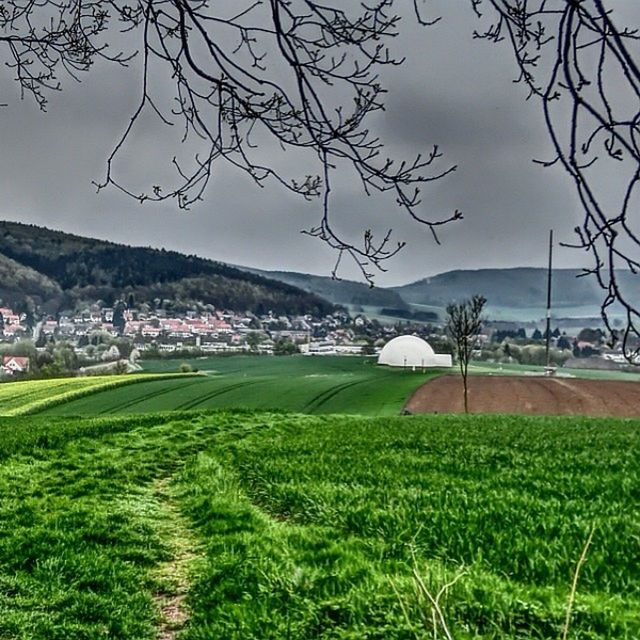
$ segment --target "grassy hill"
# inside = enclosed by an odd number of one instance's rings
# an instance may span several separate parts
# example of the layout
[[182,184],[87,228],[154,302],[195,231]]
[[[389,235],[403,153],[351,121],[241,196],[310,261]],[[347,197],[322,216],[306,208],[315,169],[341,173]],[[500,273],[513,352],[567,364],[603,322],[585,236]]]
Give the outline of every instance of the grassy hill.
[[[68,397],[64,403],[55,400],[63,391],[63,386],[55,390],[52,403],[30,404],[21,412],[19,397],[4,399],[0,392],[0,413],[45,413],[49,415],[75,415],[126,414],[173,410],[240,408],[299,412],[309,414],[329,414],[398,415],[407,399],[414,390],[439,372],[435,371],[422,372],[402,371],[376,366],[375,359],[362,357],[289,357],[234,356],[200,359],[188,361],[206,375],[166,375],[177,371],[178,362],[170,360],[144,362],[145,369],[151,373],[139,376],[133,384],[116,384],[117,379],[125,381],[131,376],[115,376],[112,386],[82,387],[84,393]],[[25,392],[33,385],[43,385],[32,392],[39,391],[47,382],[23,383]],[[0,385],[0,391],[8,385]]]
[[[571,579],[589,533],[595,531],[579,576],[568,638],[640,638],[640,549],[637,532],[637,500],[640,471],[640,432],[637,421],[479,416],[448,416],[377,418],[240,412],[210,413],[188,412],[117,418],[28,417],[0,418],[0,637],[16,640],[114,638],[128,640],[224,638],[277,640],[289,638],[401,640],[420,638],[544,639],[562,637]],[[433,615],[426,593],[435,595],[448,584]]]
[[83,303],[102,300],[109,306],[116,298],[133,296],[138,303],[164,299],[176,310],[188,308],[195,304],[211,304],[217,307],[261,312],[326,314],[334,308],[330,303],[318,296],[281,282],[238,270],[225,264],[175,252],[141,247],[133,247],[82,237],[31,225],[0,221],[0,274],[7,272],[1,288],[5,302],[12,303],[31,297],[38,303],[45,303],[50,309],[71,308]]

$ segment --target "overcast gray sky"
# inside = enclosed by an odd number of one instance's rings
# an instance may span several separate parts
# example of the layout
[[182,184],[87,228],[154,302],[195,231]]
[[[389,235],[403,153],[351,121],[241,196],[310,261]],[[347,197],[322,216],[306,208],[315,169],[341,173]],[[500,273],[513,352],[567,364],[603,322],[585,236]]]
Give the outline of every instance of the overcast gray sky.
[[[394,51],[407,56],[405,65],[387,74],[388,111],[375,122],[381,136],[398,155],[411,156],[438,143],[447,161],[460,167],[455,173],[425,189],[425,211],[438,215],[460,208],[465,218],[442,229],[440,247],[434,243],[428,230],[417,226],[385,201],[365,197],[355,185],[340,184],[333,204],[336,220],[345,233],[356,233],[367,217],[394,228],[396,238],[408,241],[407,247],[387,265],[389,272],[376,277],[380,285],[400,284],[450,269],[545,265],[548,229],[553,228],[560,240],[570,240],[581,216],[571,183],[558,168],[544,169],[531,160],[551,156],[538,103],[525,101],[525,89],[511,81],[517,73],[508,49],[472,39],[473,29],[479,26],[466,0],[432,0],[430,9],[444,18],[437,26],[425,30],[407,21]],[[141,205],[110,189],[97,194],[91,181],[103,178],[106,158],[135,105],[138,91],[136,72],[103,67],[88,75],[80,85],[66,80],[64,92],[52,96],[47,114],[41,114],[29,100],[20,101],[8,75],[0,83],[5,108],[0,113],[0,135],[3,151],[0,157],[0,217],[129,244],[169,248],[223,261],[266,269],[303,271],[329,275],[334,256],[320,241],[301,235],[300,230],[314,224],[320,204],[304,202],[275,185],[260,190],[243,175],[221,165],[200,204],[188,212],[180,212],[169,203]],[[159,129],[143,133],[121,159],[120,170],[147,177],[150,183],[173,152]],[[617,0],[625,18],[640,26],[640,3],[636,0]],[[556,266],[582,266],[585,257],[563,248],[556,253]],[[356,271],[346,265],[344,277],[357,276]]]

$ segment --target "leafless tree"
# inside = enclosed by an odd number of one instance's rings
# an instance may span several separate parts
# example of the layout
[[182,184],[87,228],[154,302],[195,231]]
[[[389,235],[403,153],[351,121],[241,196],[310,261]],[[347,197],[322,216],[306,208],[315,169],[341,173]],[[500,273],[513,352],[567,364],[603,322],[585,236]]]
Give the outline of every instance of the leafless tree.
[[[437,146],[410,161],[398,161],[385,157],[383,143],[369,130],[369,116],[384,108],[385,90],[379,78],[381,68],[402,63],[389,51],[389,43],[397,36],[400,18],[396,11],[396,0],[374,0],[368,3],[321,0],[235,0],[215,3],[204,0],[18,0],[0,3],[0,43],[24,95],[29,93],[44,110],[50,93],[61,88],[60,79],[64,73],[79,78],[101,59],[121,65],[140,64],[142,71],[139,103],[107,161],[106,175],[96,188],[114,187],[141,201],[173,200],[184,210],[202,198],[216,163],[224,161],[243,171],[261,187],[270,179],[306,199],[318,198],[322,205],[319,223],[305,231],[337,250],[336,270],[345,254],[355,260],[367,280],[404,246],[392,240],[390,230],[377,239],[367,229],[361,242],[353,243],[336,230],[331,218],[332,178],[337,171],[352,171],[366,194],[391,193],[402,211],[431,229],[437,241],[436,227],[462,217],[458,210],[434,219],[424,217],[421,207],[423,186],[455,170],[454,166],[443,165]],[[136,191],[118,171],[117,160],[143,119],[151,115],[167,125],[182,125],[182,141],[197,142],[198,150],[190,162],[173,158],[177,181],[171,186],[158,184],[143,192]],[[300,156],[315,169],[307,175],[285,175],[274,161],[266,161],[264,149],[274,146]],[[172,107],[167,110],[156,90],[158,77],[170,78],[174,91]],[[117,43],[136,43],[131,52],[117,50]]]
[[464,412],[468,414],[468,368],[472,353],[476,347],[482,326],[482,312],[487,299],[480,295],[474,295],[471,299],[456,303],[450,303],[446,309],[446,332],[453,346],[455,356],[457,360],[463,383]]
[[554,156],[541,162],[546,166],[559,165],[572,177],[581,205],[583,219],[576,228],[577,242],[572,246],[590,252],[593,265],[583,274],[594,276],[603,290],[602,317],[610,332],[615,335],[611,322],[611,311],[621,304],[626,316],[626,326],[621,335],[625,355],[632,361],[640,350],[640,305],[619,276],[623,270],[637,276],[640,269],[639,185],[640,181],[640,37],[637,30],[625,26],[623,19],[610,10],[614,3],[602,0],[470,0],[478,16],[488,20],[490,24],[475,36],[495,43],[504,42],[514,54],[518,70],[516,81],[526,87],[528,98],[540,101]]

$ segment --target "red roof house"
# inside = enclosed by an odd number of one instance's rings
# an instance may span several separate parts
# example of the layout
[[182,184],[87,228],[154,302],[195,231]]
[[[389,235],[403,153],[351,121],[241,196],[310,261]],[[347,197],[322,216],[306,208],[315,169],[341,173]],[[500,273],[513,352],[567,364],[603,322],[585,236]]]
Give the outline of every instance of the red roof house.
[[29,357],[9,356],[3,356],[2,369],[5,374],[12,375],[21,373],[25,373],[29,371],[30,361]]

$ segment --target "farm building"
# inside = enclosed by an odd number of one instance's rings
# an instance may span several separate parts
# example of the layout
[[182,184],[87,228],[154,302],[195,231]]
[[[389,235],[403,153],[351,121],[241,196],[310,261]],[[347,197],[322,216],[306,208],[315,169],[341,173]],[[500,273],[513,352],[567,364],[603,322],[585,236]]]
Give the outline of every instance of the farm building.
[[431,346],[424,340],[416,336],[409,335],[395,337],[383,347],[378,358],[378,364],[383,365],[397,367],[423,368],[428,367],[452,367],[452,362],[451,356],[447,354],[436,354]]

